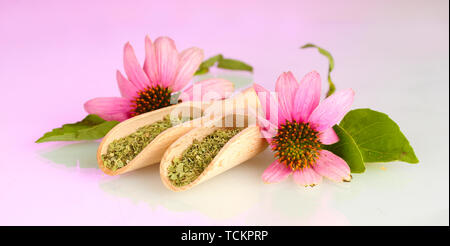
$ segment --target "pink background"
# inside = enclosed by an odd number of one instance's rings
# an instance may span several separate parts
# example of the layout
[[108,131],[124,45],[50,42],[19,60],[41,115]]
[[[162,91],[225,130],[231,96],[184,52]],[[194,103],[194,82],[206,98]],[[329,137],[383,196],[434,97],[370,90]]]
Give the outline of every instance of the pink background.
[[[448,0],[420,1],[167,1],[0,1],[0,76],[2,115],[1,122],[0,225],[87,225],[270,224],[448,224],[448,111],[449,22]],[[326,79],[327,61],[313,50],[298,50],[303,43],[312,42],[329,49],[337,61],[333,77],[339,89],[351,87],[357,92],[354,108],[369,107],[389,114],[401,127],[415,148],[421,163],[414,166],[402,163],[371,165],[365,174],[354,176],[354,181],[343,186],[327,183],[313,191],[305,191],[289,181],[271,186],[264,185],[258,177],[272,159],[271,153],[264,153],[251,162],[236,168],[192,192],[177,194],[164,190],[157,175],[157,166],[118,178],[105,177],[96,167],[95,154],[98,142],[68,144],[62,143],[34,144],[35,140],[48,130],[66,123],[78,121],[86,115],[82,106],[85,101],[94,97],[119,95],[115,79],[115,69],[122,69],[122,47],[129,40],[142,62],[145,34],[153,39],[164,34],[174,39],[179,50],[195,46],[203,48],[207,57],[220,53],[228,57],[240,59],[254,66],[254,80],[272,89],[279,73],[290,70],[299,78],[314,68]],[[218,191],[224,193],[218,201],[215,195]]]

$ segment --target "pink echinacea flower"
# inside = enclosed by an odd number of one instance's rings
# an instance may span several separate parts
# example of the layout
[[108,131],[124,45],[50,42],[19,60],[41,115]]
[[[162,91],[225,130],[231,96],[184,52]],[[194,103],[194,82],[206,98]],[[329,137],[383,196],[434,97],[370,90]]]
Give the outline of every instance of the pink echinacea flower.
[[[118,70],[116,74],[118,86],[122,97],[102,97],[92,99],[86,102],[84,106],[86,111],[91,114],[96,114],[106,120],[113,120],[122,121],[134,116],[169,106],[171,103],[171,97],[173,93],[181,92],[179,99],[181,101],[188,101],[193,100],[194,84],[185,88],[191,81],[194,74],[200,65],[204,57],[203,50],[193,47],[180,52],[177,51],[174,41],[167,37],[158,37],[153,44],[147,35],[145,41],[145,61],[143,67],[140,66],[133,49],[129,42],[124,45],[124,68],[127,78]],[[201,95],[209,93],[209,99],[222,99],[227,97],[233,92],[234,88],[233,84],[229,81],[222,79],[214,78],[195,83],[195,88],[200,87]]]
[[[347,181],[351,180],[350,168],[342,158],[323,148],[326,145],[337,143],[339,139],[332,127],[340,121],[350,109],[353,102],[354,93],[352,89],[348,89],[337,92],[320,102],[321,88],[321,82],[320,75],[314,71],[309,73],[298,83],[291,72],[283,73],[276,82],[276,99],[268,90],[257,84],[253,84],[263,108],[265,119],[259,122],[266,122],[260,125],[262,135],[266,138],[275,154],[276,160],[264,171],[262,178],[264,182],[269,183],[282,181],[292,173],[295,183],[304,186],[313,186],[318,184],[322,181],[322,177],[326,177],[336,182]],[[271,108],[277,109],[275,114]]]

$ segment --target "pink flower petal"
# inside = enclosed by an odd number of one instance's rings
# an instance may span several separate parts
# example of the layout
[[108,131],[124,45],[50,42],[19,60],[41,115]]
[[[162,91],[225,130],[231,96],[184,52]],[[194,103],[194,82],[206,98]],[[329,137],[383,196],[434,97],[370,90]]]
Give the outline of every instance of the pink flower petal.
[[265,119],[260,116],[257,116],[256,121],[257,119],[257,123],[260,128],[262,134],[268,141],[270,143],[272,138],[276,135],[278,131],[278,127],[275,125],[274,125],[269,121]]
[[175,44],[173,40],[167,37],[160,37],[155,40],[154,46],[155,45],[156,54],[157,70],[159,75],[159,79],[158,84],[164,87],[171,87],[175,79],[177,71],[179,60],[178,53]]
[[313,71],[304,76],[295,94],[292,116],[295,120],[302,122],[306,122],[313,111],[319,104],[320,100],[321,90],[321,82],[320,75],[315,71]]
[[116,73],[117,83],[118,81],[118,86],[122,96],[130,99],[134,99],[132,98],[138,95],[137,94],[138,91],[136,87],[122,75],[120,71],[117,71]]
[[253,87],[259,99],[262,109],[263,112],[267,120],[269,120],[272,125],[278,126],[278,117],[279,113],[278,106],[278,102],[274,95],[263,87],[260,85],[255,83],[254,82]]
[[294,98],[299,84],[291,72],[287,72],[280,75],[276,83],[276,90],[278,98],[279,110],[281,112],[282,120],[279,119],[279,123],[283,123],[287,120],[292,121],[292,117],[291,117],[293,109]]
[[203,50],[194,47],[185,50],[180,53],[179,60],[179,65],[177,70],[177,74],[174,82],[172,86],[173,91],[178,91],[182,89],[189,83],[193,76],[196,71],[200,65],[204,57]]
[[336,93],[322,101],[317,108],[313,111],[308,120],[317,131],[322,131],[331,127],[339,122],[345,115],[350,109],[353,102],[354,94],[353,89],[346,89],[348,90],[343,90]]
[[322,182],[322,176],[317,173],[311,168],[302,168],[304,169],[294,171],[293,174],[293,178],[296,183],[302,186],[314,186]]
[[272,138],[277,134],[277,126],[272,124],[271,122],[266,119],[263,112],[257,112],[256,112],[252,107],[248,108],[248,116],[250,120],[252,118],[256,120],[256,122],[260,129],[261,135],[267,140],[269,144],[272,142]]
[[122,121],[130,118],[130,113],[132,109],[132,104],[130,100],[126,98],[112,97],[106,97],[104,98],[95,98],[88,101],[84,104],[85,110],[90,114],[95,114],[99,116],[105,120],[109,121],[113,120]]
[[152,87],[154,87],[158,84],[159,80],[158,69],[156,58],[156,51],[154,46],[148,34],[145,38],[145,55],[146,55],[144,64],[143,69],[144,71],[147,75],[150,81]]
[[346,162],[343,159],[329,151],[325,150],[321,150],[318,158],[313,166],[313,168],[318,174],[326,177],[337,182],[346,181],[350,181],[351,179],[350,169]]
[[265,130],[261,129],[260,131],[262,136],[264,137],[269,144],[271,144],[272,140],[272,138],[276,135],[274,134],[270,131]]
[[150,86],[150,83],[148,78],[138,62],[133,49],[130,43],[126,43],[124,49],[124,68],[129,80],[137,89],[142,90],[148,86]]
[[277,161],[274,161],[264,172],[262,175],[262,178],[265,183],[272,183],[279,182],[287,178],[292,171],[291,169],[282,164]]
[[234,86],[233,83],[227,80],[218,78],[209,79],[205,80],[195,83],[184,90],[181,94],[179,98],[183,101],[206,101],[223,99],[231,95],[234,90]]
[[334,128],[328,128],[320,133],[319,137],[322,144],[330,145],[335,143],[339,141],[339,138],[333,129]]

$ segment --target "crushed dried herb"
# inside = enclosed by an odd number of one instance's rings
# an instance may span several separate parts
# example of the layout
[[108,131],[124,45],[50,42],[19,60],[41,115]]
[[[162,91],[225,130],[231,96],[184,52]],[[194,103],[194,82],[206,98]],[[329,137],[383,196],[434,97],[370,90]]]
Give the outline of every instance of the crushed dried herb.
[[162,120],[153,123],[139,128],[133,133],[125,137],[115,140],[108,145],[107,153],[102,155],[102,158],[104,166],[113,171],[114,171],[125,166],[132,160],[152,141],[162,132],[173,126],[191,119],[179,119],[172,121],[170,115],[166,115]]
[[186,149],[182,154],[180,158],[175,158],[172,163],[168,168],[168,177],[172,184],[179,187],[189,184],[199,177],[204,170],[210,163],[228,141],[234,136],[240,132],[243,128],[223,128],[216,130],[201,140],[194,140],[191,146]]

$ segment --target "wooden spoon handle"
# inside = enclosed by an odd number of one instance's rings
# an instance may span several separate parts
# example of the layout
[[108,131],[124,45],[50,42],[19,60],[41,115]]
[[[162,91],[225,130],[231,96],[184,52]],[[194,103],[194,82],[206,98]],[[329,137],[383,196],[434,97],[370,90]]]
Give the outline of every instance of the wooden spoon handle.
[[223,117],[224,115],[231,114],[248,115],[250,109],[256,110],[259,106],[259,100],[257,95],[253,87],[251,87],[246,89],[240,93],[231,98],[225,100],[212,102],[208,108],[204,111],[204,115],[214,115],[214,117],[210,117],[211,119],[214,118]]

